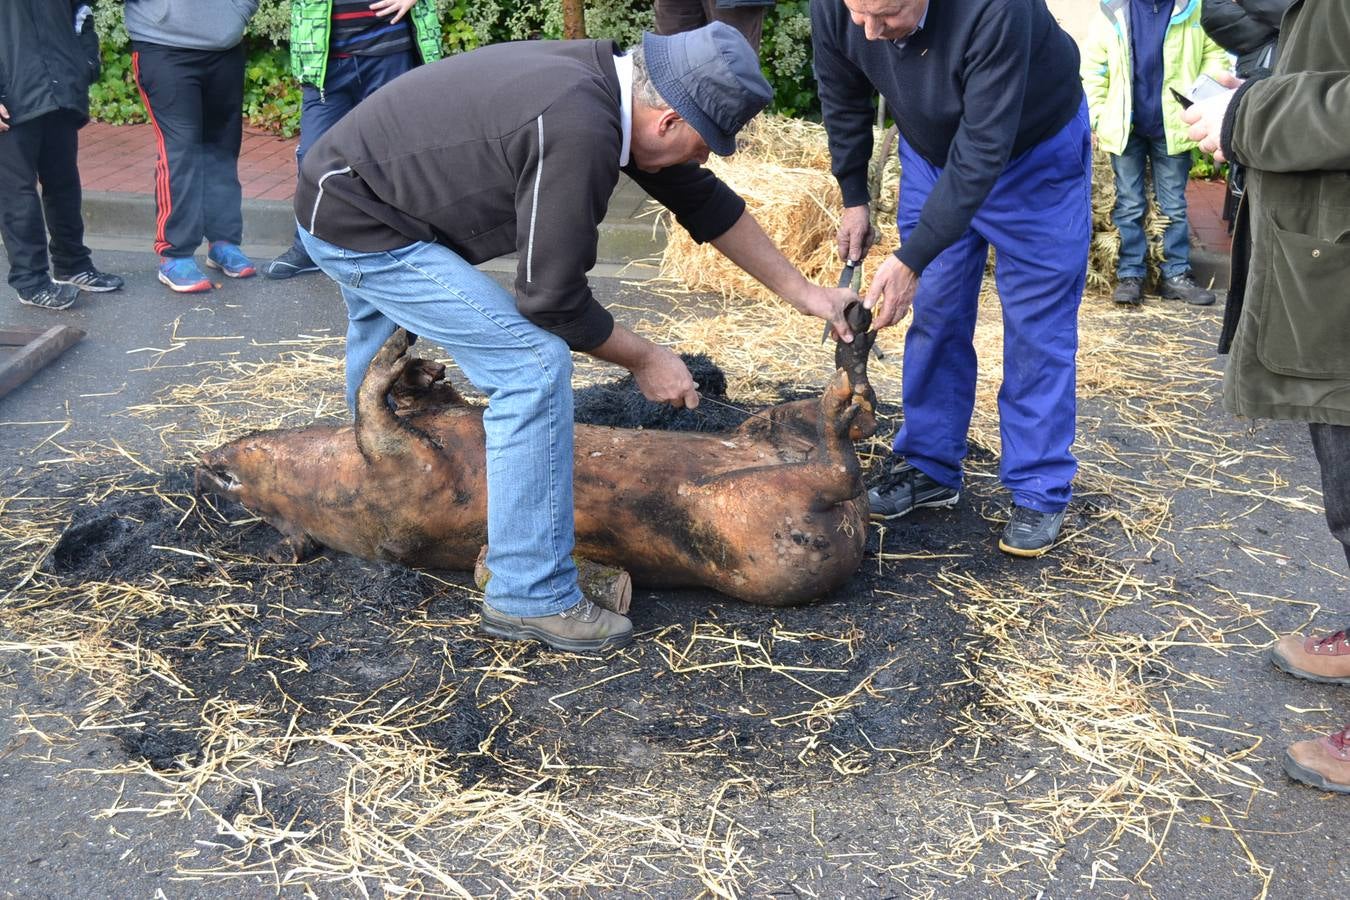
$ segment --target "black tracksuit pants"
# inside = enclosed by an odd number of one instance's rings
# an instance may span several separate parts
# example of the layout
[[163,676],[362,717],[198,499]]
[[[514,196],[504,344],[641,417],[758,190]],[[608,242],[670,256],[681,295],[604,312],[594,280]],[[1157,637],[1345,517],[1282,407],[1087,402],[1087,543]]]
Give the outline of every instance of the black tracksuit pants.
[[155,191],[157,211],[154,241],[155,253],[165,257],[191,257],[204,239],[239,244],[242,239],[242,192],[237,172],[242,136],[242,110],[245,54],[242,43],[224,51],[185,49],[133,41],[133,70],[157,140]]
[[0,135],[0,224],[0,234],[9,259],[8,283],[23,294],[45,287],[51,277],[49,261],[59,275],[73,275],[93,266],[89,249],[83,244],[84,228],[81,212],[82,191],[77,162],[78,131],[83,119],[72,111],[53,112],[13,126]]
[[1310,423],[1310,430],[1312,442],[1321,472],[1325,513],[1330,531],[1343,545],[1348,563],[1350,563],[1350,426]]

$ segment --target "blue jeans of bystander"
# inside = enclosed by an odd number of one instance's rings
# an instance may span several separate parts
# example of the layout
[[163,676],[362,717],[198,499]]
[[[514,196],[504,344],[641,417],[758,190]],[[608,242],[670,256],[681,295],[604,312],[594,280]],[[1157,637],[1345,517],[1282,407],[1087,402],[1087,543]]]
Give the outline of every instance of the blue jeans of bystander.
[[442,244],[418,242],[392,251],[360,252],[339,247],[299,229],[301,240],[311,259],[339,284],[349,312],[346,371],[348,405],[354,407],[356,390],[371,360],[397,326],[439,343],[489,402],[485,415],[489,554],[485,563],[493,575],[485,591],[487,604],[508,615],[531,617],[553,615],[581,601],[572,555],[574,542],[572,359],[566,342],[529,322],[519,311],[512,295]]
[[1163,277],[1172,279],[1190,272],[1190,250],[1185,191],[1191,164],[1190,152],[1168,155],[1165,137],[1148,138],[1132,133],[1122,154],[1111,156],[1117,196],[1112,218],[1120,234],[1120,251],[1117,275],[1121,278],[1146,276],[1147,239],[1143,227],[1146,210],[1145,171],[1151,165],[1154,194],[1161,212],[1169,221],[1163,232]]

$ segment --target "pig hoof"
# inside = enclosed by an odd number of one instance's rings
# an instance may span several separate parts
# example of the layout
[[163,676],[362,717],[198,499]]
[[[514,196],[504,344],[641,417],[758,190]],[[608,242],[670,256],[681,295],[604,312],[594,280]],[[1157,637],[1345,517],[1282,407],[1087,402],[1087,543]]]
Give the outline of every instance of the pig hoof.
[[265,551],[264,558],[269,562],[276,564],[294,564],[302,562],[314,554],[318,548],[317,543],[307,535],[292,536],[284,537],[275,543]]
[[445,379],[446,366],[440,363],[411,356],[407,369],[389,391],[389,398],[398,413],[407,413],[429,411],[451,406],[464,406],[463,397]]

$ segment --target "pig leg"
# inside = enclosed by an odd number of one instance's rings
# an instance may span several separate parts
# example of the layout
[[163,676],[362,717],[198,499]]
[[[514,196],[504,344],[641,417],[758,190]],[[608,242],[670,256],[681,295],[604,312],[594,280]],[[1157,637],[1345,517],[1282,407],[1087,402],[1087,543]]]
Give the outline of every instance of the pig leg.
[[876,340],[876,332],[870,330],[872,315],[860,302],[852,301],[845,307],[844,315],[854,335],[853,343],[838,342],[835,351],[836,367],[848,373],[854,403],[861,409],[850,426],[850,437],[852,441],[862,440],[875,434],[877,429],[875,414],[876,398],[867,375],[868,355]]
[[390,392],[416,360],[406,354],[409,344],[407,332],[400,327],[393,333],[373,359],[357,392],[355,435],[357,446],[362,456],[369,464],[382,470],[392,467],[402,473],[417,473],[418,479],[439,480],[449,485],[458,481],[453,467],[440,448],[430,436],[394,413],[387,401]]

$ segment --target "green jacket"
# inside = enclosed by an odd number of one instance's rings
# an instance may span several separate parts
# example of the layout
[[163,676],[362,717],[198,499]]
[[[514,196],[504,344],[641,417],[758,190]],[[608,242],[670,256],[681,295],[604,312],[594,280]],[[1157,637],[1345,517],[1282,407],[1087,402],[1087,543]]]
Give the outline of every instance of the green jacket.
[[[290,49],[292,74],[303,84],[309,84],[322,89],[325,81],[329,50],[332,4],[331,0],[292,0],[291,7]],[[408,15],[414,31],[415,43],[424,64],[441,58],[440,25],[433,0],[418,0]]]
[[1246,191],[1238,217],[1240,227],[1249,226],[1252,237],[1250,263],[1243,268],[1235,258],[1229,317],[1240,308],[1225,376],[1224,405],[1239,416],[1295,420],[1350,426],[1350,4],[1343,0],[1296,0],[1283,19],[1278,60],[1272,77],[1246,82],[1230,102],[1222,133],[1223,154],[1247,167]]
[[[1130,44],[1129,0],[1101,0],[1100,15],[1094,18],[1082,55],[1081,75],[1089,107],[1091,123],[1100,148],[1118,156],[1125,148],[1132,120],[1132,78]],[[1180,107],[1168,89],[1185,94],[1201,72],[1214,76],[1229,70],[1228,57],[1224,50],[1208,37],[1201,26],[1201,0],[1177,0],[1166,31],[1163,46],[1163,86],[1162,107],[1168,154],[1174,155],[1194,148],[1197,144],[1187,136],[1187,126],[1179,120]]]

